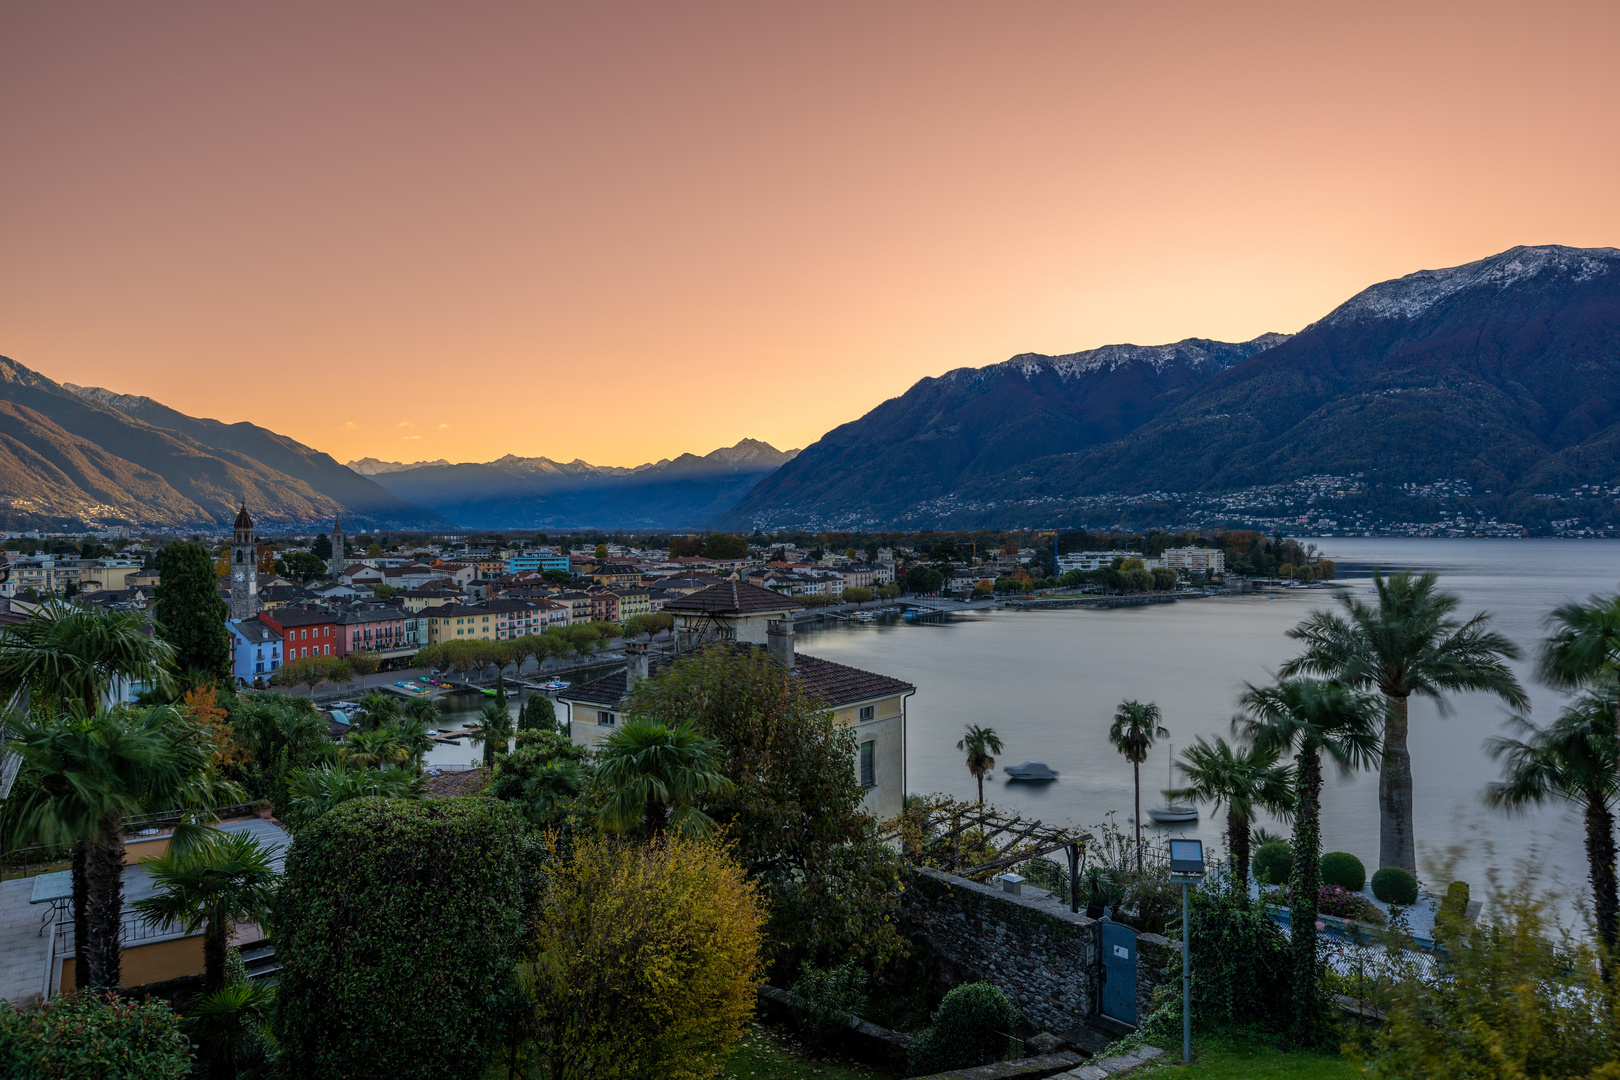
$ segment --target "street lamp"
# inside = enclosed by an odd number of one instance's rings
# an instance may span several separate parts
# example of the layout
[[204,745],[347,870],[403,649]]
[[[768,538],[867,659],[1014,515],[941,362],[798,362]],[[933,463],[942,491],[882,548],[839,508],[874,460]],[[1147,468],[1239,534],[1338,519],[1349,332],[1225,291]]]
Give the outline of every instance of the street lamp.
[[1184,1063],[1190,1063],[1191,1045],[1191,963],[1189,933],[1190,925],[1189,887],[1201,879],[1206,873],[1201,839],[1170,839],[1169,844],[1171,881],[1181,883],[1183,898],[1183,1039]]

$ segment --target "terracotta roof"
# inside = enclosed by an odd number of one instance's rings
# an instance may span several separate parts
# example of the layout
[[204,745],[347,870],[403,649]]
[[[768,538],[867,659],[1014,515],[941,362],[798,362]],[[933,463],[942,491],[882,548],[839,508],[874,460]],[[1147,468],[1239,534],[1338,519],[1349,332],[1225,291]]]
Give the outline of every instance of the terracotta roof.
[[428,798],[465,796],[478,794],[489,782],[489,771],[482,767],[473,769],[450,771],[443,771],[438,775],[426,775],[423,779],[423,795]]
[[802,609],[803,604],[773,591],[737,581],[723,581],[666,603],[664,611],[678,613],[685,612],[701,614],[746,614],[762,612]]
[[[794,680],[799,689],[833,708],[890,695],[914,692],[916,687],[902,680],[803,654],[797,654],[793,671]],[[559,700],[617,710],[628,693],[626,672],[622,670],[589,682],[573,686],[557,695]],[[649,665],[649,677],[656,677],[668,664],[656,661]],[[738,648],[757,649],[763,647],[744,645]]]

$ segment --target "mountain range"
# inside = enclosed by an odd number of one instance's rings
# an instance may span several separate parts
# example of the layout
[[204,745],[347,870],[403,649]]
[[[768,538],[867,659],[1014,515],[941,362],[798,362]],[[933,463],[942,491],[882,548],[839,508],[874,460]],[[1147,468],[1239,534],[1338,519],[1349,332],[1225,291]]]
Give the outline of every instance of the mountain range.
[[402,499],[427,506],[469,528],[562,530],[581,528],[656,530],[692,528],[728,510],[741,496],[797,454],[798,450],[780,451],[759,440],[747,439],[702,456],[690,454],[633,467],[598,466],[579,460],[559,462],[543,457],[526,458],[509,455],[487,463],[416,462],[410,465],[367,458],[349,462],[349,468],[372,479]]
[[717,520],[728,527],[984,524],[1030,519],[1029,508],[1093,495],[1230,491],[1324,474],[1362,474],[1370,485],[1461,478],[1484,490],[1516,495],[1620,478],[1620,252],[1613,248],[1519,247],[1465,266],[1420,272],[1371,286],[1294,336],[1270,335],[1237,346],[1196,340],[1155,348],[1117,346],[1064,357],[1021,356],[997,365],[930,378],[811,445]]
[[145,398],[56,383],[5,357],[0,357],[0,528],[58,530],[122,524],[161,529],[213,528],[231,523],[242,498],[257,521],[268,527],[328,521],[340,513],[360,528],[444,528],[452,523],[429,510],[410,504],[316,450],[257,425],[192,418]]

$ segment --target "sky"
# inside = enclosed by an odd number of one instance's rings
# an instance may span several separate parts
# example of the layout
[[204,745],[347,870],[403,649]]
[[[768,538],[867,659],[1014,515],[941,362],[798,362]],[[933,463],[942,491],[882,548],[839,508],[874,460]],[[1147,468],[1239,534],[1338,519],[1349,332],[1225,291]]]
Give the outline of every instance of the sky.
[[1374,281],[1474,260],[1522,243],[1620,247],[1620,86],[1613,60],[1620,4],[968,3],[855,4],[661,3],[47,3],[15,1],[0,6],[0,353],[57,380],[147,395],[189,414],[261,424],[344,459],[487,461],[507,453],[628,465],[753,439],[800,448],[923,378],[1019,354],[1298,330]]

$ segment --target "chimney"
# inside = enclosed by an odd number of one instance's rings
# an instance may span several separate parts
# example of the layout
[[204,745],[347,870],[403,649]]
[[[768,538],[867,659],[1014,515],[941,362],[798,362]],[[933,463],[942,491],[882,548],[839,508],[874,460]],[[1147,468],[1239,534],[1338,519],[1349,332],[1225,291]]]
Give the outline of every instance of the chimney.
[[649,670],[648,643],[628,643],[626,649],[629,659],[627,670],[627,691],[634,688],[637,683],[648,678]]
[[767,645],[770,658],[786,670],[791,670],[795,664],[795,650],[794,627],[792,620],[788,619],[768,621]]

